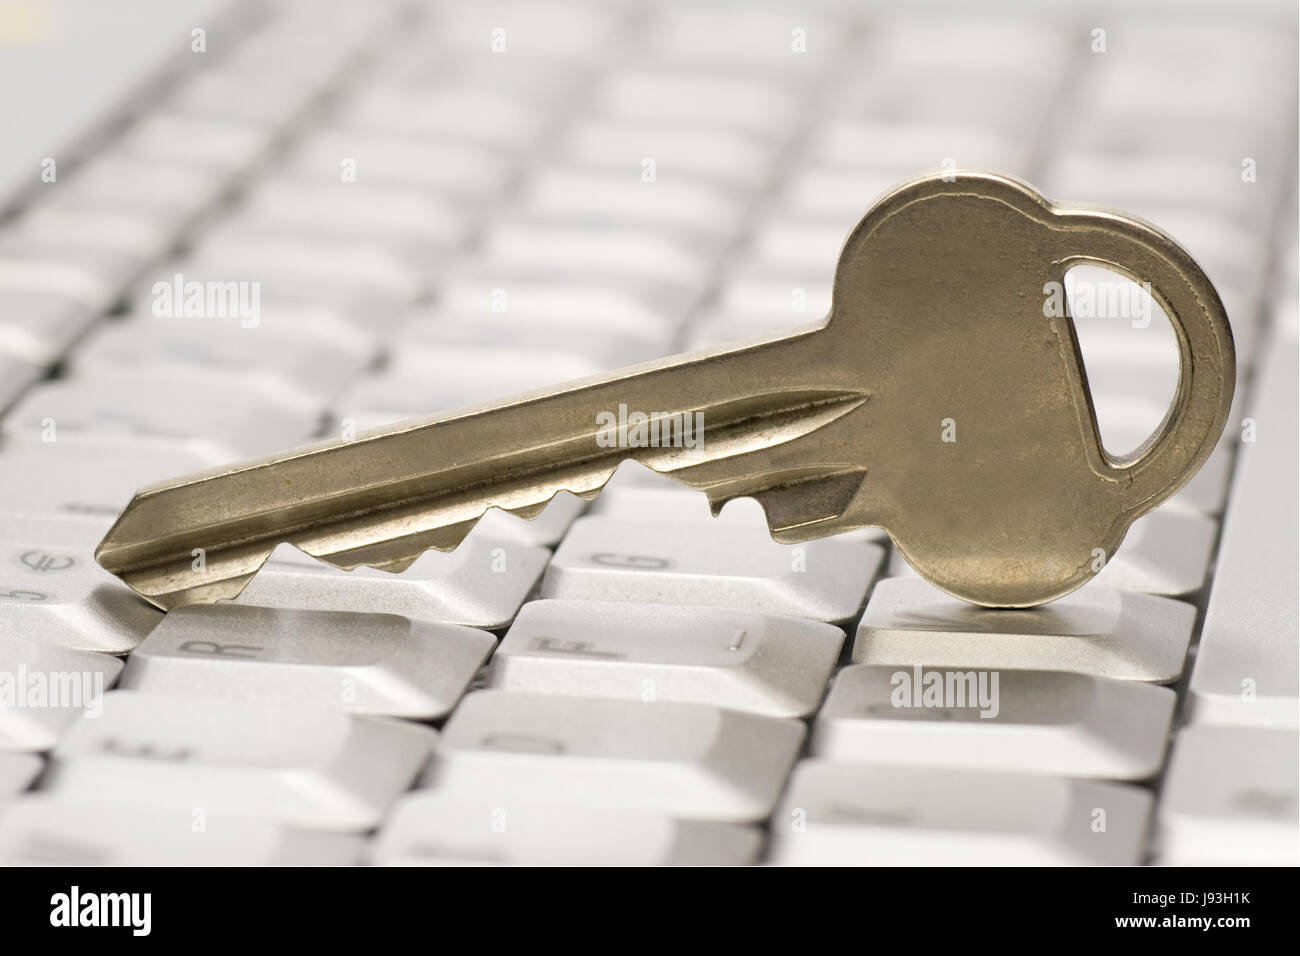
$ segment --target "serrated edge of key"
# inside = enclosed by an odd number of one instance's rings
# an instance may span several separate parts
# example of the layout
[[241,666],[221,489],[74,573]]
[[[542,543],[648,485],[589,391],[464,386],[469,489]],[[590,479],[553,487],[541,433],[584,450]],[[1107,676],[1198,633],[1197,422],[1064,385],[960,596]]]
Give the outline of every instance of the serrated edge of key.
[[[198,533],[183,545],[132,561],[123,554],[147,549],[148,539],[113,545],[116,523],[96,550],[96,559],[146,599],[165,610],[186,604],[236,598],[281,544],[289,543],[316,560],[344,571],[366,566],[394,573],[404,571],[427,550],[453,551],[492,507],[531,521],[563,490],[589,501],[602,490],[622,462],[631,459],[708,495],[712,504],[742,496],[757,496],[770,516],[769,526],[775,538],[836,516],[827,511],[795,524],[781,517],[783,488],[799,486],[804,497],[812,481],[846,482],[853,471],[841,468],[760,470],[747,474],[740,484],[693,479],[691,468],[733,458],[756,455],[812,433],[865,404],[871,395],[853,390],[781,393],[781,400],[744,417],[724,418],[707,458],[694,449],[673,447],[613,448],[562,468],[527,468],[506,476],[518,486],[512,491],[529,499],[514,506],[495,505],[470,514],[482,495],[472,487],[463,493],[445,490],[403,500],[380,509],[399,530],[404,521],[416,526],[410,533],[370,532],[371,540],[347,547],[329,549],[324,542],[338,542],[339,526],[356,518],[345,512],[336,522],[237,539],[216,549],[190,548]],[[168,490],[155,485],[141,491],[119,518],[119,524],[144,495],[153,496]],[[735,442],[735,451],[718,457],[718,442]],[[203,550],[203,568],[193,567],[190,557]],[[533,481],[538,474],[554,474],[550,481]],[[818,414],[808,415],[808,405],[822,406]],[[458,505],[466,517],[455,517]]]

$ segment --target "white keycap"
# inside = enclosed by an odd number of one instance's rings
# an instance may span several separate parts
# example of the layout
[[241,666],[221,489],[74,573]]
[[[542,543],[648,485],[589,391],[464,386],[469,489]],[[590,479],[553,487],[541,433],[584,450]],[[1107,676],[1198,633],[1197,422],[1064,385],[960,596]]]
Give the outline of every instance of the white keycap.
[[237,599],[240,604],[325,611],[358,611],[399,614],[413,619],[496,629],[509,623],[542,574],[549,555],[543,548],[481,534],[477,526],[467,539],[452,552],[427,551],[400,575],[363,566],[349,572],[330,567],[287,544],[277,547],[270,560]]
[[786,274],[774,275],[762,266],[751,265],[730,277],[719,293],[718,310],[733,321],[738,318],[743,322],[752,323],[748,336],[771,334],[811,324],[821,325],[829,313],[831,305],[834,257],[814,272],[792,271]]
[[286,447],[303,443],[314,434],[319,412],[315,406],[306,406],[300,393],[287,387],[274,397],[261,390],[254,392],[196,387],[181,380],[139,376],[109,383],[75,379],[59,380],[39,385],[28,392],[0,423],[0,433],[19,440],[38,441],[51,434],[56,442],[121,447],[172,445],[227,461],[282,451]]
[[1159,772],[1175,704],[1175,692],[1163,687],[1062,672],[1020,670],[986,671],[854,664],[840,672],[816,721],[812,751],[818,756],[837,761],[1127,780],[1145,780]]
[[581,122],[562,139],[559,149],[561,158],[571,163],[593,165],[641,174],[647,159],[654,161],[655,181],[683,176],[712,178],[731,189],[759,187],[769,175],[775,152],[764,141],[740,131],[662,123],[596,118]]
[[10,356],[33,369],[42,369],[54,365],[103,310],[85,303],[82,299],[49,291],[0,288],[0,352]]
[[[376,20],[368,19],[361,21],[354,19],[360,10],[328,20],[335,29],[323,30],[325,18],[314,20],[301,8],[281,18],[270,28],[264,27],[243,35],[232,51],[220,61],[221,69],[236,76],[279,79],[286,76],[315,87],[324,86],[337,77],[376,37],[385,28]],[[382,3],[367,6],[367,11],[381,18],[393,15],[393,5]]]
[[120,150],[112,150],[93,158],[73,172],[65,184],[61,177],[59,189],[45,200],[46,204],[73,209],[96,205],[112,207],[162,209],[171,212],[178,227],[217,202],[225,190],[225,178],[218,170],[129,156]]
[[[843,40],[847,25],[811,15],[809,10],[787,11],[750,6],[726,8],[703,5],[703,9],[684,6],[665,5],[656,9],[654,17],[645,27],[644,42],[656,58],[712,68],[723,66],[729,70],[776,71],[795,73],[820,69],[826,58],[833,56]],[[801,30],[802,46],[796,48],[794,32]]]
[[209,71],[188,75],[166,98],[164,107],[168,113],[201,120],[273,129],[285,126],[308,107],[317,91],[316,85],[285,73],[274,77],[264,73],[251,77],[232,70]]
[[1049,20],[1039,21],[1017,13],[1003,14],[982,10],[977,13],[942,8],[912,12],[891,11],[891,16],[872,26],[869,38],[872,54],[891,70],[924,69],[945,65],[958,65],[1003,73],[1022,74],[1036,82],[1059,71],[1068,52],[1065,48],[1071,33],[1059,29]]
[[430,720],[444,716],[453,707],[495,645],[495,637],[484,631],[453,625],[418,622],[399,615],[290,610],[224,605],[193,605],[173,610],[131,655],[120,685],[124,689],[165,694],[251,699],[261,698],[338,709],[349,713]]
[[[1081,106],[1098,112],[1123,114],[1158,106],[1171,116],[1194,123],[1215,123],[1222,118],[1247,120],[1254,116],[1273,115],[1287,101],[1273,96],[1272,83],[1262,82],[1247,63],[1227,70],[1221,79],[1204,69],[1204,61],[1186,56],[1192,51],[1173,49],[1178,40],[1167,36],[1158,44],[1147,44],[1142,56],[1117,58],[1098,74],[1090,89],[1081,90]],[[1241,107],[1242,100],[1253,95],[1262,101],[1245,110]],[[1216,62],[1227,63],[1222,47],[1215,47],[1213,57]],[[1219,145],[1217,135],[1203,150]]]
[[79,720],[92,718],[98,713],[99,701],[105,690],[114,686],[123,667],[121,660],[107,655],[73,651],[42,641],[6,633],[0,637],[0,751],[42,751],[51,749],[63,733]]
[[360,862],[364,841],[359,835],[315,832],[283,827],[273,821],[211,807],[139,805],[94,802],[93,798],[76,802],[49,795],[32,795],[14,803],[0,818],[0,863],[9,866],[291,866],[346,865]]
[[181,225],[175,213],[161,206],[106,205],[88,199],[82,207],[68,204],[42,204],[27,211],[11,225],[15,232],[42,243],[72,245],[89,243],[105,247],[142,261],[160,258],[169,252],[177,240]]
[[29,442],[7,444],[0,454],[0,515],[6,512],[37,516],[72,516],[96,520],[105,532],[136,490],[149,483],[200,471],[222,463],[214,456],[196,455],[182,448],[157,447],[109,453],[104,450],[56,442],[51,443]]
[[454,142],[478,143],[503,149],[524,150],[540,132],[543,120],[541,112],[518,100],[489,90],[443,87],[431,90],[375,83],[368,84],[352,99],[340,107],[338,119],[341,124],[363,130],[410,135],[440,135]]
[[[367,309],[359,307],[360,287],[326,279],[313,285],[302,277],[280,273],[251,280],[228,262],[187,257],[153,267],[130,296],[126,315],[99,324],[92,339],[97,348],[99,335],[123,337],[114,343],[124,355],[136,354],[136,362],[162,353],[179,364],[228,363],[241,374],[257,374],[259,355],[254,347],[260,345],[266,350],[260,356],[263,365],[317,384],[343,359],[350,370],[374,360],[377,350],[375,334],[390,325],[397,305],[373,293],[366,300]],[[326,366],[319,372],[308,371],[312,358],[323,358]],[[297,341],[303,355],[293,356],[286,343]],[[85,348],[78,348],[76,358],[92,361]],[[148,341],[130,338],[135,329],[148,336]]]
[[1250,393],[1250,413],[1254,442],[1241,441],[1234,482],[1224,521],[1223,535],[1190,684],[1190,707],[1193,720],[1213,723],[1295,727],[1300,719],[1300,692],[1297,681],[1297,523],[1298,479],[1296,445],[1297,344],[1293,332],[1271,338]]
[[[128,328],[138,323],[157,333],[163,344],[173,339],[190,339],[205,343],[222,343],[221,347],[246,356],[257,340],[268,338],[266,363],[280,367],[292,364],[280,344],[281,338],[292,338],[315,349],[328,349],[349,354],[353,363],[371,362],[376,356],[377,332],[386,332],[394,320],[393,307],[377,295],[363,296],[358,285],[348,285],[345,277],[337,282],[324,275],[318,283],[308,283],[306,274],[264,271],[254,287],[232,289],[223,283],[239,282],[239,273],[231,270],[228,263],[185,255],[149,269],[149,282],[139,284],[120,323]],[[186,314],[187,288],[192,282],[212,283],[216,294],[223,290],[234,307],[218,318],[212,317],[205,304],[202,312]],[[101,329],[117,328],[117,322],[101,324]]]
[[[163,395],[182,390],[222,393],[236,390],[243,397],[264,402],[271,407],[281,406],[307,415],[308,428],[276,449],[283,450],[285,444],[303,444],[314,437],[319,426],[321,410],[332,397],[331,389],[322,382],[322,391],[270,368],[250,367],[237,373],[213,364],[194,364],[144,359],[132,367],[132,363],[93,365],[77,370],[71,377],[79,387],[112,392],[119,388],[133,387],[143,381]],[[220,447],[206,443],[200,434],[193,437],[161,435],[146,431],[121,440],[123,447],[132,447],[136,442],[150,447],[157,443],[179,447],[192,454],[210,456]],[[113,440],[97,433],[103,426],[97,424],[92,432],[84,436],[85,443],[104,445]],[[250,453],[241,453],[239,457],[250,457]],[[227,454],[222,462],[230,461]]]
[[100,327],[78,347],[69,365],[77,377],[105,379],[139,375],[160,376],[209,376],[218,381],[222,377],[245,384],[260,377],[277,378],[302,390],[308,398],[320,403],[335,395],[348,381],[360,375],[376,355],[377,345],[357,333],[343,334],[337,325],[325,325],[306,336],[301,328],[263,327],[260,314],[254,327],[207,322],[201,319],[134,317]]
[[554,167],[538,171],[524,188],[519,210],[528,214],[563,221],[627,224],[649,227],[672,228],[708,235],[727,235],[736,225],[743,207],[733,194],[703,180],[684,177],[643,182],[638,168],[620,172],[574,167]]
[[221,68],[235,75],[278,78],[284,75],[299,78],[304,82],[325,83],[342,72],[355,57],[394,27],[395,4],[379,3],[339,11],[338,17],[313,17],[309,7],[291,7],[287,10],[273,9],[271,14],[278,14],[272,23],[242,36],[229,55],[221,60]]
[[427,31],[417,36],[427,52],[431,46],[443,56],[452,50],[478,53],[489,50],[496,29],[502,30],[501,38],[506,44],[502,51],[511,56],[564,59],[591,57],[592,51],[607,48],[618,41],[612,32],[616,22],[616,8],[604,9],[600,6],[584,3],[549,3],[541,7],[523,3],[488,3],[467,5],[449,5],[438,10],[436,18],[430,18]]
[[622,330],[600,330],[593,324],[589,327],[557,324],[544,320],[521,323],[511,314],[484,312],[481,308],[470,314],[435,309],[413,311],[396,332],[392,344],[393,354],[400,355],[410,344],[426,347],[445,345],[482,348],[499,348],[502,342],[510,342],[513,350],[544,354],[554,352],[575,355],[603,369],[616,369],[668,355],[673,352],[671,329],[651,329],[647,333]]
[[163,615],[94,562],[92,552],[102,532],[102,522],[68,519],[26,520],[0,514],[0,606],[5,610],[0,619],[0,628],[5,636],[24,638],[70,649],[122,654],[134,648]]
[[130,128],[117,145],[126,155],[146,160],[195,165],[234,173],[250,166],[268,149],[272,139],[271,131],[244,124],[195,119],[180,114],[156,113],[147,116]]
[[799,721],[757,716],[697,704],[640,702],[481,690],[466,696],[447,724],[434,759],[421,783],[449,796],[497,806],[555,804],[649,811],[682,817],[733,822],[758,821],[769,814],[805,734]]
[[[314,274],[289,271],[274,271],[260,281],[260,321],[257,327],[289,330],[314,338],[328,327],[361,336],[365,344],[357,344],[355,351],[370,353],[372,340],[390,333],[408,309],[406,290],[396,289],[385,290],[331,274]],[[184,265],[185,275],[223,275],[223,265],[187,259]],[[165,274],[175,274],[176,268],[160,270]]]
[[289,234],[338,235],[351,239],[398,243],[422,251],[450,248],[458,242],[465,230],[462,218],[449,203],[417,190],[337,181],[331,184],[305,182],[286,174],[267,179],[247,197],[239,212],[242,221],[260,223],[270,230]]
[[510,167],[501,154],[483,147],[447,140],[383,134],[343,128],[330,128],[311,132],[286,160],[286,175],[296,175],[308,180],[340,183],[345,162],[352,161],[357,183],[385,187],[412,187],[432,191],[446,191],[478,199],[488,197],[504,186]]
[[239,812],[290,825],[329,830],[366,830],[375,826],[394,797],[408,786],[430,754],[436,737],[434,730],[406,722],[344,714],[335,708],[289,703],[264,698],[237,700],[111,690],[105,697],[102,717],[73,726],[55,750],[43,786],[63,798],[224,812]]
[[1086,202],[1115,207],[1145,218],[1158,217],[1159,207],[1193,202],[1196,209],[1208,211],[1249,224],[1249,190],[1242,188],[1240,163],[1198,160],[1187,157],[1137,156],[1108,157],[1092,154],[1067,154],[1050,166],[1042,178],[1043,190],[1054,197],[1086,197]]
[[[43,766],[43,760],[36,754],[0,752],[0,798],[9,798],[25,790],[40,772]],[[0,707],[0,719],[4,718],[4,709]],[[0,809],[0,819],[5,811]]]
[[347,416],[358,410],[384,410],[391,420],[425,416],[507,398],[532,389],[545,388],[597,374],[604,369],[579,355],[509,348],[426,344],[411,344],[399,351],[385,368],[359,380],[334,403],[337,415]]
[[[1071,109],[1073,142],[1086,145],[1087,153],[1113,158],[1136,154],[1163,157],[1167,159],[1194,158],[1205,160],[1223,159],[1234,154],[1240,158],[1247,152],[1265,156],[1275,155],[1282,144],[1271,118],[1261,122],[1239,109],[1211,118],[1206,110],[1194,105],[1190,112],[1200,115],[1188,116],[1185,106],[1170,99],[1131,98],[1127,106],[1090,104],[1092,91],[1080,87],[1078,104]],[[1193,211],[1187,196],[1182,204],[1169,207],[1172,222]],[[1250,185],[1260,187],[1265,195],[1271,194],[1281,182],[1261,182]],[[1214,123],[1215,137],[1201,135],[1208,122]],[[1220,239],[1228,240],[1233,232],[1228,229]],[[1200,249],[1190,250],[1199,263]],[[1170,234],[1181,240],[1181,233],[1171,230]],[[1112,68],[1118,59],[1109,61]],[[1151,83],[1149,76],[1141,82]]]
[[836,622],[855,616],[883,560],[883,548],[854,542],[818,540],[795,546],[776,544],[765,529],[722,521],[712,526],[628,521],[596,516],[576,520],[558,550],[542,582],[542,597],[569,600],[647,602],[742,609]]
[[1193,726],[1182,730],[1174,741],[1170,766],[1162,787],[1157,823],[1157,864],[1180,866],[1231,865],[1295,866],[1297,862],[1297,784],[1300,737],[1294,729]]
[[429,265],[376,242],[304,232],[286,235],[252,219],[237,216],[205,233],[184,273],[189,278],[222,282],[252,276],[272,291],[282,282],[308,283],[320,296],[329,296],[338,288],[363,290],[407,303],[426,293],[430,284],[425,272]]
[[1151,802],[1149,791],[1124,785],[1041,776],[847,764],[816,760],[802,762],[793,773],[790,788],[772,823],[772,862],[787,865],[1011,866],[1016,865],[1135,865],[1141,861]]
[[[449,88],[449,77],[454,77],[450,87],[464,91],[486,92],[527,105],[544,118],[554,117],[554,105],[573,101],[590,81],[591,73],[589,65],[567,57],[483,56],[482,32],[471,49],[440,50],[437,55],[430,55],[445,39],[445,20],[430,21],[430,31],[407,33],[399,45],[389,44],[383,55],[366,64],[366,76],[360,85],[391,84],[398,88],[416,91]],[[436,130],[419,134],[420,139],[456,142],[471,138],[440,134]],[[403,130],[398,122],[389,132],[414,139],[411,129]],[[504,146],[496,150],[503,159],[514,159]]]
[[919,171],[930,169],[950,159],[955,167],[1004,169],[1013,172],[1023,169],[1028,159],[1029,144],[1016,142],[973,123],[957,124],[911,121],[839,120],[827,124],[817,137],[812,150],[813,161],[831,166],[850,168],[871,168],[888,171],[914,167]]
[[770,220],[757,231],[747,246],[748,262],[768,271],[817,275],[828,272],[833,278],[833,267],[848,235],[838,224],[781,217]]
[[638,121],[674,121],[699,123],[707,128],[732,128],[770,137],[782,135],[793,121],[797,103],[796,97],[776,82],[766,82],[718,73],[658,73],[629,71],[612,75],[596,93],[595,108],[611,115]]
[[143,262],[138,256],[106,246],[81,243],[67,243],[39,240],[16,233],[0,234],[0,290],[7,292],[28,292],[62,296],[73,299],[94,310],[101,310],[112,304],[121,291],[140,272]]
[[979,608],[948,596],[919,578],[889,578],[877,584],[860,623],[851,658],[856,663],[995,669],[1061,670],[1094,676],[1172,684],[1182,672],[1195,615],[1193,606],[1172,599],[1090,586],[1040,608],[1008,610]]
[[858,169],[810,164],[791,175],[781,193],[781,210],[788,215],[818,219],[841,226],[846,236],[878,198],[915,175],[916,170],[868,168]]
[[524,271],[550,277],[564,277],[579,280],[603,276],[622,277],[668,283],[689,289],[701,287],[707,279],[712,259],[711,244],[686,241],[660,231],[634,227],[581,225],[517,220],[498,223],[483,237],[480,246],[487,270],[500,269],[503,274],[518,274]]
[[816,709],[838,657],[844,633],[831,625],[747,611],[651,604],[622,604],[545,600],[525,603],[492,660],[489,684],[503,690],[707,704],[778,717],[801,717]]
[[[48,549],[70,549],[92,550],[103,537],[104,522],[95,516],[74,513],[60,514],[46,514],[32,513],[25,508],[9,510],[0,510],[0,541],[16,542],[20,543],[31,540],[42,540]],[[43,565],[42,570],[48,573],[60,569],[44,566],[44,562],[36,562]],[[27,446],[21,446],[24,452],[29,450]]]
[[374,863],[396,865],[484,862],[511,865],[632,866],[681,865],[735,866],[753,864],[762,839],[758,829],[736,825],[676,819],[668,815],[615,808],[540,806],[527,802],[507,807],[450,798],[435,790],[418,792],[399,799],[379,836],[372,855]]
[[[911,121],[944,125],[976,125],[1013,140],[1026,141],[1038,132],[1051,99],[1051,87],[1040,82],[1026,82],[1024,78],[1005,73],[947,63],[936,63],[924,68],[892,74],[888,81],[868,88],[864,106],[869,115],[888,121]],[[944,168],[936,156],[931,171],[937,172]],[[966,166],[960,157],[947,157],[956,161],[954,165]]]
[[453,314],[464,316],[464,321],[474,321],[482,314],[505,314],[518,324],[566,329],[596,329],[656,341],[669,337],[682,318],[683,304],[668,296],[656,296],[653,290],[629,288],[628,284],[609,280],[553,280],[517,278],[491,273],[489,266],[452,273],[440,287],[440,306]]
[[[1133,59],[1136,67],[1146,66],[1148,74],[1164,69],[1177,68],[1180,75],[1196,74],[1204,81],[1203,65],[1209,57],[1217,57],[1242,69],[1241,78],[1236,74],[1226,80],[1224,84],[1230,87],[1232,81],[1265,73],[1276,80],[1289,79],[1288,66],[1279,71],[1281,64],[1288,63],[1294,49],[1289,32],[1278,30],[1267,19],[1256,22],[1246,19],[1227,21],[1217,18],[1190,18],[1185,22],[1160,16],[1126,18],[1124,25],[1125,34],[1134,40]],[[1271,115],[1262,105],[1253,101],[1245,104],[1236,99],[1237,108],[1251,115]],[[1122,101],[1132,100],[1132,90],[1127,97],[1116,97]],[[1235,101],[1225,95],[1224,102],[1230,105]],[[1202,86],[1209,88],[1213,83],[1203,82]]]

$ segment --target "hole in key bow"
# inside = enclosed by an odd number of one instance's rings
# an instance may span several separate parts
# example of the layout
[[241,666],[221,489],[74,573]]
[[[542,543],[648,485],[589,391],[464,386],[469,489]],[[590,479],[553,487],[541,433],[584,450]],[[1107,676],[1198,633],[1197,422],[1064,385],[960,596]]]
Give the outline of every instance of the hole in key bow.
[[1179,372],[1177,338],[1168,317],[1144,285],[1098,265],[1082,264],[1069,269],[1065,274],[1064,297],[1073,320],[1095,408],[1102,444],[1109,455],[1117,457],[1135,450],[1157,429],[1176,395]]

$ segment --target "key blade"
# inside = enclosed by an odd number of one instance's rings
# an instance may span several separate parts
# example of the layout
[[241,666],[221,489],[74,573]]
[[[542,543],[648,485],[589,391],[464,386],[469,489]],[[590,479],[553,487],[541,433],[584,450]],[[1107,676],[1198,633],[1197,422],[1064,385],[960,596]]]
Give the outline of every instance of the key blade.
[[[236,597],[281,541],[347,571],[361,565],[401,572],[427,549],[454,550],[490,506],[532,519],[561,491],[594,498],[623,460],[633,459],[707,492],[716,506],[731,497],[776,489],[823,475],[766,454],[818,431],[867,402],[868,394],[849,388],[819,388],[788,374],[774,377],[771,363],[814,371],[819,364],[792,353],[814,345],[815,331],[641,366],[607,378],[579,382],[548,393],[530,393],[495,407],[482,406],[365,433],[352,440],[324,443],[142,488],[96,548],[98,562],[162,609]],[[649,422],[701,424],[696,440],[669,447],[622,447],[615,428],[613,448],[597,441],[602,416],[630,415],[627,409],[647,411]]]

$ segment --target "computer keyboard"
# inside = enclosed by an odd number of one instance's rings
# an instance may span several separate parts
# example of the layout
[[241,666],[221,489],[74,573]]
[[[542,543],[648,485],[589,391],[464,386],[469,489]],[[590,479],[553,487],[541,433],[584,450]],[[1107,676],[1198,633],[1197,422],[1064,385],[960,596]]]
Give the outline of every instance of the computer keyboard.
[[[226,6],[196,53],[183,30],[171,59],[105,124],[109,132],[25,192],[0,224],[0,671],[13,676],[0,716],[0,862],[8,864],[1080,864],[1297,862],[1297,294],[1295,9],[1279,3],[1159,13],[1138,6],[645,3],[258,0]],[[492,511],[454,553],[427,552],[404,573],[334,570],[285,545],[235,602],[158,612],[94,563],[91,551],[137,486],[234,460],[485,401],[677,352],[821,321],[840,244],[877,194],[918,173],[982,166],[1028,179],[1052,198],[1109,204],[1149,219],[1183,242],[1218,287],[1238,342],[1238,399],[1218,449],[1187,488],[1138,523],[1092,584],[1044,608],[977,609],[933,589],[872,529],[792,546],[773,543],[754,500],[734,501],[715,519],[703,496],[632,464],[591,504],[562,493],[532,522]],[[1160,424],[1177,385],[1177,339],[1162,315],[1091,315],[1077,288],[1071,299],[1103,439],[1113,453],[1134,449]],[[967,686],[969,701],[926,701],[926,674]]]

